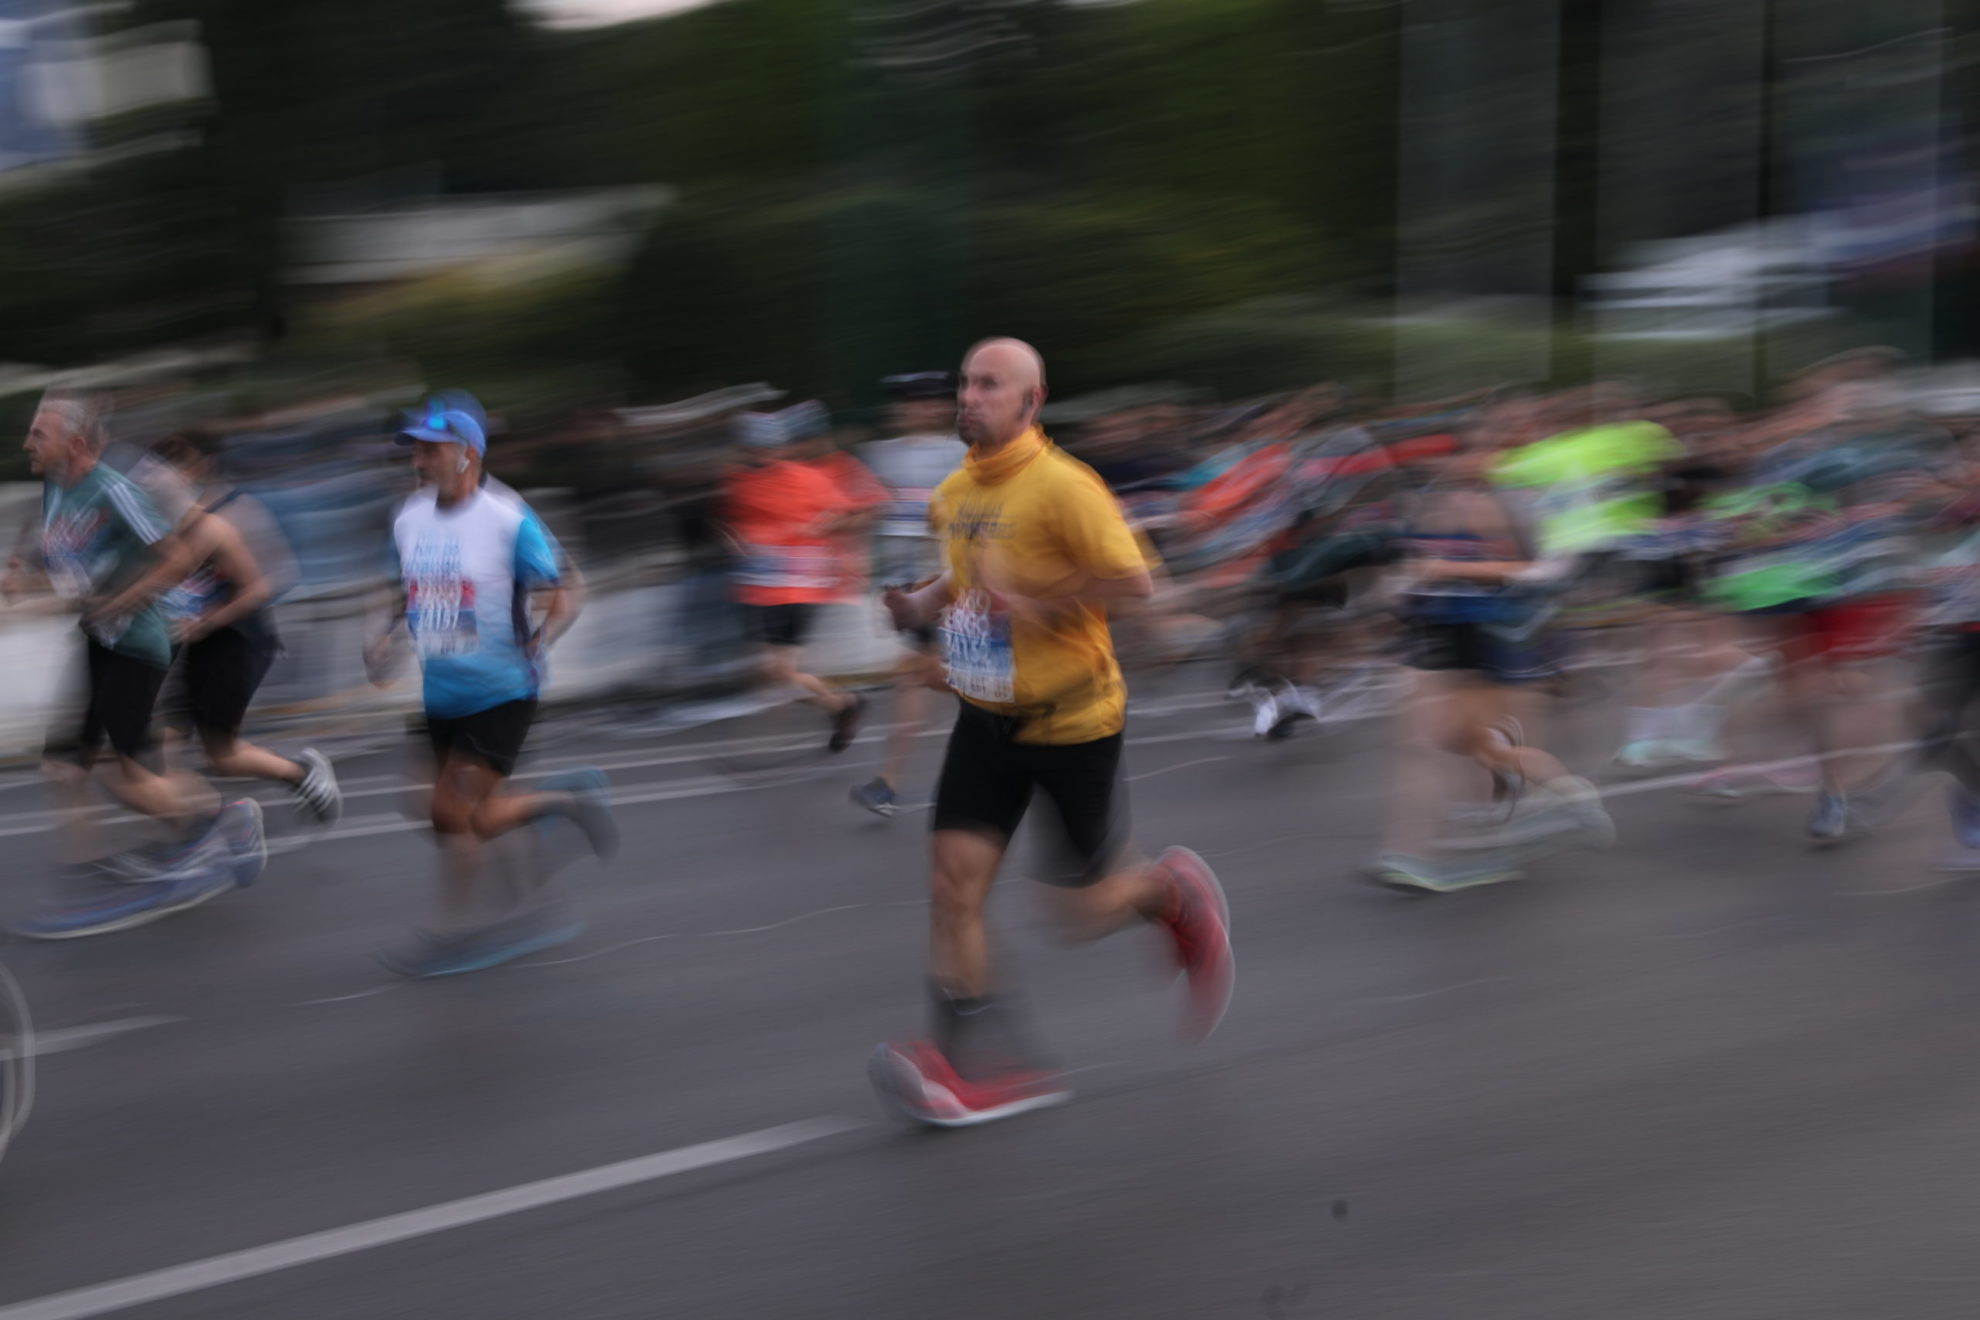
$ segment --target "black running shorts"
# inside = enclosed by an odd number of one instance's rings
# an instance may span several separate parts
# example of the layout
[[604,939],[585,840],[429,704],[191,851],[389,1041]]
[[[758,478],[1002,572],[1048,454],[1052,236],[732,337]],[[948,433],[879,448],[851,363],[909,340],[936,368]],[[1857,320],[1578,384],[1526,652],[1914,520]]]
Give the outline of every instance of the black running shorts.
[[108,649],[92,638],[86,638],[79,713],[71,723],[52,732],[43,751],[46,758],[90,765],[106,742],[118,756],[138,761],[153,750],[152,717],[167,669]]
[[809,634],[814,607],[808,603],[750,607],[759,640],[766,645],[776,647],[797,647],[803,645]]
[[258,641],[237,628],[225,627],[181,648],[177,689],[167,698],[168,718],[178,725],[188,724],[198,732],[237,735],[254,696],[276,658],[277,648],[272,641]]
[[1059,853],[1047,862],[1042,878],[1055,885],[1078,888],[1101,880],[1115,868],[1125,847],[1127,832],[1126,796],[1121,780],[1122,734],[1072,745],[1030,745],[1013,740],[1022,723],[963,702],[949,743],[936,794],[933,829],[986,833],[1008,844],[1025,813],[1035,790],[1042,792],[1057,814]]
[[427,730],[437,769],[451,757],[468,757],[484,764],[504,778],[512,774],[536,712],[537,702],[534,698],[509,702],[464,716],[448,718],[426,717]]
[[1518,643],[1506,640],[1483,625],[1472,623],[1434,623],[1411,619],[1407,626],[1406,666],[1422,671],[1474,672],[1495,685],[1517,685],[1548,677],[1553,673],[1542,635]]

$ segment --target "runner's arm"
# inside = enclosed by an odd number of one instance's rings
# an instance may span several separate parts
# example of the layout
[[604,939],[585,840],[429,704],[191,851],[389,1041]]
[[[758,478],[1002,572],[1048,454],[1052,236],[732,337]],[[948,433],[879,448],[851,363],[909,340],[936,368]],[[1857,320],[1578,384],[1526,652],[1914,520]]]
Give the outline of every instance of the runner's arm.
[[209,557],[234,588],[232,599],[194,620],[188,634],[189,640],[204,636],[235,623],[268,603],[273,594],[271,584],[240,534],[224,517],[208,514],[189,530],[187,538],[196,563]]
[[5,567],[4,575],[0,575],[0,594],[10,605],[25,589],[29,569],[39,561],[40,555],[41,522],[38,516],[24,519]]
[[86,608],[86,617],[114,619],[134,612],[185,578],[201,558],[184,533],[173,533],[151,544],[154,561],[152,567],[115,596]]
[[912,592],[892,587],[883,594],[883,602],[888,608],[896,627],[902,629],[925,626],[933,622],[954,597],[952,577],[946,572],[939,577]]
[[517,581],[529,586],[533,603],[542,602],[544,611],[532,629],[528,644],[532,652],[541,652],[560,640],[577,618],[582,600],[581,592],[572,592],[569,580],[575,573],[558,543],[532,511],[525,519],[516,536],[513,570]]

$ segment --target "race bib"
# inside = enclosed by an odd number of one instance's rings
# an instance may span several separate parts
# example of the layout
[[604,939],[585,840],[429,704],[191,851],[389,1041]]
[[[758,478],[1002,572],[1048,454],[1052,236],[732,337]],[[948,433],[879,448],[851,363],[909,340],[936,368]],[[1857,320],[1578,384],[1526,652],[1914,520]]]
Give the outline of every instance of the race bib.
[[835,552],[829,546],[749,546],[734,578],[739,586],[792,590],[831,590],[839,584],[839,566]]
[[990,610],[988,597],[980,591],[969,591],[949,609],[942,628],[949,685],[960,695],[976,701],[1006,704],[1014,702],[1013,661],[1009,612]]
[[407,620],[419,655],[423,658],[457,657],[474,653],[480,648],[474,586],[470,580],[456,576],[437,576],[414,580],[408,587]]

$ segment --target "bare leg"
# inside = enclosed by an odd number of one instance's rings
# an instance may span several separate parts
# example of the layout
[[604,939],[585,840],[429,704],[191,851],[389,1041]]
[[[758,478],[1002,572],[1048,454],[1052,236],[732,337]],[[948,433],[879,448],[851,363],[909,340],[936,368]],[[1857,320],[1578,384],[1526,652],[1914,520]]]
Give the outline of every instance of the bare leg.
[[438,915],[442,929],[463,929],[498,914],[487,909],[494,907],[480,882],[483,865],[483,840],[475,831],[476,818],[488,799],[498,790],[502,778],[491,768],[478,762],[448,756],[439,767],[431,799],[431,819],[441,850],[441,881]]
[[928,687],[931,677],[939,677],[939,663],[932,655],[917,652],[904,659],[896,678],[894,724],[889,734],[880,778],[891,787],[898,786],[912,752],[914,743],[923,726],[928,703]]
[[1069,938],[1081,941],[1096,940],[1129,925],[1152,921],[1167,915],[1174,902],[1174,882],[1160,865],[1133,857],[1092,886],[1059,890],[1061,914]]
[[241,739],[234,733],[203,729],[201,736],[210,765],[218,773],[230,777],[262,779],[292,785],[300,783],[307,772],[302,765]]
[[1413,855],[1425,848],[1441,823],[1442,810],[1449,799],[1450,762],[1446,752],[1456,738],[1457,722],[1460,716],[1450,674],[1409,669],[1395,724],[1397,743],[1383,850]]
[[940,830],[932,836],[931,929],[929,975],[939,989],[954,998],[983,998],[991,989],[990,959],[983,910],[1007,844],[988,835],[968,830]]
[[158,775],[133,759],[119,756],[104,779],[105,786],[120,801],[138,813],[167,823],[181,823],[203,807],[209,809],[217,805],[217,795],[194,775]]
[[90,818],[94,807],[89,789],[89,769],[71,762],[49,760],[43,763],[42,770],[56,803],[63,860],[70,863],[84,863],[92,857],[95,835]]
[[764,676],[769,683],[796,687],[804,694],[800,699],[834,713],[847,709],[855,699],[852,695],[798,669],[799,647],[770,646],[765,649]]

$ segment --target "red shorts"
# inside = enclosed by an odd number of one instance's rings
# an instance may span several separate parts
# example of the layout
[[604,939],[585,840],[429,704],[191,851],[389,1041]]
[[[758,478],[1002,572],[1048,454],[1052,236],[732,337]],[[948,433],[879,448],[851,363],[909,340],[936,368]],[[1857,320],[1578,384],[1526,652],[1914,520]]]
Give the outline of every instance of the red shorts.
[[1910,595],[1886,594],[1832,604],[1808,612],[1789,616],[1788,635],[1783,646],[1783,656],[1789,664],[1814,659],[1842,662],[1879,658],[1897,654],[1904,646],[1916,615]]

